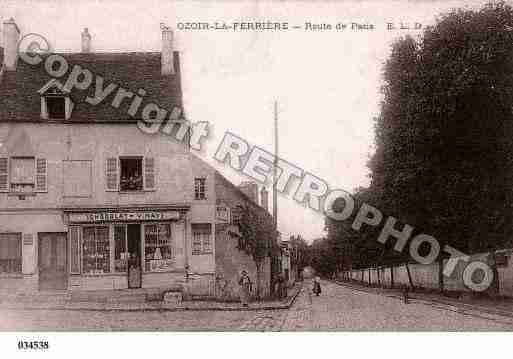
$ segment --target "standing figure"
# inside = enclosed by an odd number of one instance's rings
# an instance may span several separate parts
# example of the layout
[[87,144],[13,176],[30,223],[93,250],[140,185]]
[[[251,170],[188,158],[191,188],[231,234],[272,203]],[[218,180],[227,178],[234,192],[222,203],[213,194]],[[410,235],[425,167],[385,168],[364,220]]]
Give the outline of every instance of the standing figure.
[[251,289],[252,291],[252,284],[249,276],[248,275],[247,271],[243,270],[241,273],[241,276],[239,280],[239,286],[241,287],[240,296],[241,302],[244,307],[248,307],[249,300]]
[[312,291],[317,295],[315,296],[319,296],[321,292],[320,278],[316,276],[313,281],[313,289]]
[[282,273],[278,276],[277,283],[277,291],[278,297],[279,299],[283,299],[287,297],[287,291],[285,278]]

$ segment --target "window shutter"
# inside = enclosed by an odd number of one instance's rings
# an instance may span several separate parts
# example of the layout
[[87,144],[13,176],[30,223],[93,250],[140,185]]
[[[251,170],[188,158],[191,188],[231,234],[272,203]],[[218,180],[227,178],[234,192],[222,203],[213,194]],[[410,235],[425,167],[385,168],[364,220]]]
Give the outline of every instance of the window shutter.
[[37,158],[36,161],[36,166],[35,191],[38,192],[47,192],[47,163],[46,159],[42,158]]
[[81,274],[80,265],[80,254],[81,250],[80,239],[80,233],[81,227],[77,226],[71,226],[69,229],[69,238],[70,246],[69,244],[70,252],[70,274]]
[[106,163],[106,190],[109,191],[118,191],[118,183],[119,185],[118,176],[118,159],[116,158],[107,158]]
[[156,188],[156,162],[155,158],[149,157],[145,157],[143,167],[144,165],[144,189],[147,190],[155,190]]
[[0,158],[0,192],[8,192],[9,190],[9,183],[8,158]]

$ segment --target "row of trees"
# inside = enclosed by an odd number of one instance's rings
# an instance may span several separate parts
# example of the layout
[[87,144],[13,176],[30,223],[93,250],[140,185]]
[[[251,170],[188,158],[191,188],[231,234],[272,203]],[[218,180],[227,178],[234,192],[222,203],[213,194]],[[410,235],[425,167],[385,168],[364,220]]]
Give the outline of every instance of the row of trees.
[[[511,245],[513,223],[513,8],[502,2],[488,4],[478,10],[454,10],[439,17],[434,26],[425,28],[421,38],[404,37],[393,43],[391,54],[384,66],[381,111],[375,122],[375,151],[368,165],[371,172],[370,187],[355,190],[356,207],[365,202],[402,221],[395,226],[400,229],[405,222],[415,227],[414,235],[421,232],[435,236],[441,242],[468,253],[482,252]],[[357,233],[350,228],[353,218],[340,222],[326,218],[327,237],[311,245],[318,256],[313,261],[317,269],[333,273],[338,267],[355,268],[409,260],[400,256],[388,246],[379,245],[375,240],[381,228],[365,228]]]

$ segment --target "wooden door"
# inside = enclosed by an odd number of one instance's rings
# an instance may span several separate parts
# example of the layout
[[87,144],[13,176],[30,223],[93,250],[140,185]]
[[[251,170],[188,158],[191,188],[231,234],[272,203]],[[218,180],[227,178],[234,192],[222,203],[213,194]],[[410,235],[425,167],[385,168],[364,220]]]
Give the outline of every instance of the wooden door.
[[67,265],[67,237],[66,233],[38,233],[39,283],[39,290],[60,290],[67,289],[68,274]]

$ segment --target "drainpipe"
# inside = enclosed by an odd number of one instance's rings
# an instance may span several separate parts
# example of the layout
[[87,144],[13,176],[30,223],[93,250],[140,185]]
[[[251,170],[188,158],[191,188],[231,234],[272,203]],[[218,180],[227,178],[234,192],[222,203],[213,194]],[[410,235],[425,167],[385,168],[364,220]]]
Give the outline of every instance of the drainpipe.
[[184,217],[184,245],[185,259],[184,263],[185,271],[185,280],[186,284],[188,283],[189,267],[189,262],[188,241],[188,234],[187,227],[188,229],[187,211]]

